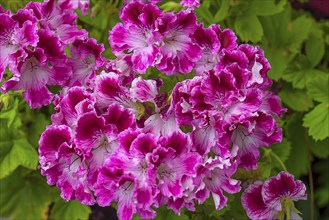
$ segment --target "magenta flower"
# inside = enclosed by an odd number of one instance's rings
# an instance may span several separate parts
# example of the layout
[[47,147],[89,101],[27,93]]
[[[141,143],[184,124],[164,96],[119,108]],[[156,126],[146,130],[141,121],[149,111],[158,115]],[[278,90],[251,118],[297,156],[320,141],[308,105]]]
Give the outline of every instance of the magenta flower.
[[88,13],[88,9],[90,4],[90,0],[59,0],[58,3],[60,8],[65,9],[76,10],[78,8],[80,9],[83,15],[87,15]]
[[87,32],[84,30],[79,30],[77,26],[74,22],[78,16],[71,10],[65,10],[65,8],[61,8],[56,5],[56,0],[50,0],[43,3],[35,2],[31,2],[26,5],[26,9],[29,9],[33,11],[35,16],[41,27],[41,28],[46,30],[50,32],[59,38],[61,42],[65,45],[72,43],[77,37],[82,39],[87,36]]
[[193,10],[195,8],[201,7],[200,6],[200,0],[181,0],[180,3],[182,6]]
[[95,39],[90,38],[84,40],[76,39],[73,43],[71,49],[71,54],[72,58],[71,61],[73,74],[69,84],[70,86],[75,85],[84,85],[88,84],[92,80],[94,80],[96,76],[96,71],[105,63],[104,58],[101,57],[101,53],[105,50],[103,44],[97,44]]
[[149,4],[144,5],[136,1],[129,4],[124,7],[121,12],[120,17],[124,23],[118,23],[109,33],[109,41],[111,45],[113,51],[116,55],[120,55],[126,50],[132,54],[131,60],[134,68],[139,72],[144,73],[148,67],[154,66],[157,57],[158,51],[157,45],[159,36],[156,32],[156,20],[163,14],[156,6]]
[[153,153],[152,158],[153,162],[157,168],[157,177],[159,181],[158,185],[161,193],[165,196],[173,199],[174,200],[183,196],[184,188],[182,182],[183,175],[184,176],[196,177],[196,168],[198,164],[201,164],[201,159],[200,155],[196,153],[190,152],[190,144],[187,135],[176,132],[168,136],[160,139],[160,147]]
[[163,41],[160,48],[161,59],[157,63],[156,67],[161,71],[168,75],[176,74],[177,73],[186,74],[192,71],[195,62],[199,60],[201,56],[201,50],[199,46],[192,41],[191,36],[197,28],[195,13],[191,12],[182,11],[177,14],[169,13],[165,13],[159,20],[157,26],[160,32],[163,36]]
[[15,63],[15,56],[11,57],[14,53],[18,51],[21,47],[32,46],[36,46],[39,39],[36,34],[37,28],[37,24],[30,21],[31,20],[22,21],[21,25],[8,14],[2,13],[0,17],[1,22],[0,27],[0,81],[2,80],[3,74],[9,63]]
[[55,106],[56,113],[52,115],[51,119],[53,123],[58,125],[63,124],[70,126],[71,128],[75,128],[78,120],[81,115],[88,112],[95,111],[95,98],[92,93],[88,92],[85,88],[81,87],[71,87],[66,93],[56,97],[54,102]]
[[306,200],[307,198],[305,185],[299,180],[295,181],[293,175],[283,171],[276,176],[270,178],[263,183],[260,180],[251,185],[246,189],[242,195],[242,204],[248,215],[251,219],[262,219],[266,220],[275,219],[279,219],[280,214],[283,212],[285,213],[288,219],[303,219],[296,213],[299,213],[295,207],[293,201]]
[[46,176],[48,184],[52,185],[56,184],[57,187],[61,189],[61,197],[66,200],[78,199],[78,200],[87,205],[93,205],[95,202],[91,191],[87,183],[87,172],[88,174],[87,166],[83,158],[76,152],[76,148],[72,142],[71,129],[63,124],[59,126],[55,125],[47,128],[45,132],[42,135],[39,142],[39,158],[41,171],[42,175]]
[[48,89],[45,85],[63,85],[68,78],[70,77],[71,73],[70,69],[63,65],[63,63],[59,65],[49,66],[48,58],[44,52],[44,50],[40,48],[37,48],[33,51],[26,49],[25,52],[29,55],[21,61],[18,61],[18,65],[10,69],[15,74],[12,78],[3,83],[2,91],[7,92],[10,90],[19,90],[24,89],[23,96],[28,103],[32,108],[39,108],[45,105],[47,105],[52,101],[53,95]]

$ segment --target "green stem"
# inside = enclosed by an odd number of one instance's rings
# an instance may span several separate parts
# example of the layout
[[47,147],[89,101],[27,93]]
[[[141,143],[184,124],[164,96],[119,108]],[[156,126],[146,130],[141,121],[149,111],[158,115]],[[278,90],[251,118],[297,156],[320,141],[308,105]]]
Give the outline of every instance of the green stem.
[[308,136],[307,130],[305,128],[305,141],[307,153],[308,165],[308,174],[309,178],[310,192],[310,220],[314,220],[314,186],[312,170],[311,163],[311,159],[310,146],[309,146],[307,138]]
[[280,158],[271,150],[270,151],[271,155],[277,160],[282,167],[284,171],[287,171],[287,168],[286,167]]

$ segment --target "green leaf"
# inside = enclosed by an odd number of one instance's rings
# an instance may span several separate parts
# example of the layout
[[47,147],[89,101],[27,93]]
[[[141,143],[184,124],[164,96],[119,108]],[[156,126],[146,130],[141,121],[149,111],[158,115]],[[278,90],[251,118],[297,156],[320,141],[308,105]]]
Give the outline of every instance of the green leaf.
[[288,45],[288,25],[291,19],[291,8],[289,4],[288,4],[284,11],[281,12],[281,13],[270,16],[260,17],[260,21],[261,21],[264,31],[265,41],[262,42],[264,43],[271,48],[276,49],[280,48],[283,49],[287,49]]
[[302,70],[292,71],[285,71],[283,75],[283,79],[288,82],[291,82],[293,87],[299,89],[304,89],[309,81],[320,75],[324,74],[324,72],[314,69],[300,69]]
[[52,188],[47,185],[45,179],[42,178],[39,173],[35,174],[31,174],[23,176],[20,170],[18,170],[10,176],[4,179],[0,180],[0,187],[1,191],[0,202],[0,216],[6,218],[16,219],[37,220],[47,219],[47,211],[50,204],[52,200],[51,192]]
[[[19,128],[22,124],[21,120],[20,119],[17,114],[18,112],[19,100],[17,99],[15,99],[13,104],[6,107],[9,107],[3,111],[1,111],[0,118],[1,119],[7,119],[7,126],[8,128],[11,127],[14,129],[15,129]],[[4,96],[3,96],[1,100],[6,97]]]
[[291,24],[291,28],[288,27],[288,33],[290,45],[290,49],[297,53],[299,53],[299,52],[302,42],[306,40],[310,31],[313,21],[312,23],[312,19],[305,15],[303,15],[295,19]]
[[58,198],[55,202],[55,204],[52,209],[51,212],[50,216],[50,220],[88,220],[90,215],[91,211],[90,207],[82,204],[78,201],[74,200],[67,202],[64,200],[60,198]]
[[229,7],[229,1],[227,0],[222,0],[218,11],[217,12],[214,17],[215,23],[217,23],[221,21],[226,18],[227,14],[228,15],[230,5]]
[[295,178],[299,178],[302,175],[307,174],[308,170],[308,160],[306,144],[307,144],[308,137],[306,134],[305,128],[302,127],[302,115],[298,113],[294,113],[296,114],[291,115],[287,122],[285,131],[287,138],[291,143],[291,149],[290,154],[288,158],[285,163],[286,167],[287,167],[288,171],[295,175]]
[[278,81],[282,76],[284,71],[287,67],[290,61],[292,60],[294,55],[288,52],[286,48],[275,48],[264,46],[263,46],[265,53],[265,55],[269,61],[271,65],[272,69],[268,72],[268,76],[272,79]]
[[324,158],[322,159],[328,158],[329,154],[329,138],[326,138],[326,139],[322,141],[318,141],[316,142],[312,140],[310,144],[310,149],[313,154],[314,155],[319,158]]
[[290,108],[296,111],[298,111],[302,112],[307,111],[314,106],[313,105],[312,99],[310,99],[304,90],[292,89],[287,84],[279,94],[283,103],[287,105]]
[[160,8],[164,11],[162,12],[174,11],[178,11],[182,8],[180,4],[176,2],[172,1],[168,1],[170,2],[167,2],[161,5]]
[[[272,145],[271,145],[270,149],[279,157],[282,162],[285,162],[288,158],[290,154],[291,149],[291,145],[290,141],[289,141],[285,138],[284,137],[282,141],[283,142]],[[281,165],[279,164],[275,158],[272,158],[273,163],[279,168],[282,169]]]
[[313,137],[316,141],[320,140],[324,140],[325,138],[329,137],[329,105],[326,103],[322,103],[318,105],[312,110],[312,111],[305,115],[303,125],[308,128],[309,128],[308,131],[309,135]]
[[283,0],[279,1],[276,5],[275,1],[271,1],[269,0],[265,1],[253,0],[251,3],[250,7],[248,10],[249,13],[254,14],[260,16],[266,16],[276,14],[282,11],[283,11],[284,7],[285,6],[287,1],[285,0]]
[[250,14],[241,14],[237,16],[235,23],[235,28],[236,32],[241,39],[242,41],[249,42],[247,41],[255,42],[259,42],[261,39],[263,35],[263,29],[261,24],[256,15]]
[[314,99],[319,102],[329,103],[329,91],[328,87],[329,83],[329,75],[327,74],[322,74],[317,77],[310,80],[308,84],[307,85],[308,91],[308,95]]
[[311,31],[305,45],[305,50],[307,57],[312,64],[312,68],[313,67],[317,66],[322,59],[324,55],[325,51],[325,44],[322,30],[317,27],[319,26],[314,26],[316,27],[312,27]]
[[329,160],[327,159],[328,160],[324,160],[317,162],[314,166],[314,172],[318,174],[317,176],[318,176],[316,180],[316,184],[320,186],[316,188],[315,194],[315,200],[318,204],[320,207],[324,207],[328,206],[329,200],[329,174],[328,170],[329,164]]
[[[40,138],[41,134],[45,129],[48,124],[50,124],[50,120],[46,118],[46,117],[44,114],[36,112],[31,112],[31,115],[27,122],[26,130],[28,140],[34,148],[37,148],[38,146],[38,142]],[[36,124],[35,119],[36,117],[38,120],[38,122]]]
[[213,23],[214,19],[212,14],[208,8],[205,4],[202,4],[200,7],[195,10],[196,13],[198,17],[202,19],[206,24],[207,26]]
[[[35,170],[37,168],[38,160],[38,155],[35,149],[30,145],[26,139],[19,139],[17,140],[13,140],[13,144],[9,152],[8,151],[6,155],[1,154],[0,161],[1,161],[0,166],[0,179],[1,179],[7,176],[13,172],[20,165],[25,167],[31,169]],[[2,145],[1,148],[3,147]]]

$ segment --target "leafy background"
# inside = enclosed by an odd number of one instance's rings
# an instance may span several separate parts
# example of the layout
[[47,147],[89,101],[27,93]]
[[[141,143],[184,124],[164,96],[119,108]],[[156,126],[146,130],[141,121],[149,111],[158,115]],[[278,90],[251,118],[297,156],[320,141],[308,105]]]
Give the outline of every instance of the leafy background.
[[[268,74],[274,83],[271,89],[281,97],[283,105],[289,109],[279,123],[283,129],[284,137],[283,142],[268,148],[262,148],[262,155],[259,168],[251,172],[238,171],[234,177],[245,180],[265,179],[278,173],[284,167],[307,185],[309,200],[297,203],[297,207],[303,214],[303,219],[329,219],[329,126],[329,76],[328,72],[329,54],[325,52],[329,50],[329,9],[328,2],[321,0],[298,0],[204,0],[196,12],[200,22],[204,22],[206,26],[216,22],[223,28],[232,28],[239,38],[239,43],[249,43],[262,46],[272,67]],[[115,208],[87,207],[76,201],[65,202],[59,196],[59,190],[47,185],[45,178],[41,176],[38,167],[38,140],[46,125],[50,123],[50,116],[53,112],[53,105],[32,111],[22,98],[21,91],[0,94],[0,218],[23,219],[71,220],[76,219],[115,219]],[[90,12],[88,16],[79,15],[78,24],[89,31],[89,36],[95,38],[107,48],[103,55],[109,58],[114,58],[107,41],[108,31],[119,21],[118,14],[123,2],[119,0],[91,0]],[[157,219],[166,220],[185,219],[247,219],[240,203],[240,194],[229,196],[228,206],[220,211],[215,211],[212,199],[207,200],[205,204],[197,207],[196,213],[183,212],[179,217],[164,208],[159,209]],[[0,0],[0,4],[13,12],[25,6],[28,0]],[[163,1],[159,7],[165,11],[180,10],[179,0],[175,1]],[[173,82],[169,77],[158,75],[172,88]],[[152,72],[150,76],[157,74]],[[283,163],[279,163],[278,157]]]

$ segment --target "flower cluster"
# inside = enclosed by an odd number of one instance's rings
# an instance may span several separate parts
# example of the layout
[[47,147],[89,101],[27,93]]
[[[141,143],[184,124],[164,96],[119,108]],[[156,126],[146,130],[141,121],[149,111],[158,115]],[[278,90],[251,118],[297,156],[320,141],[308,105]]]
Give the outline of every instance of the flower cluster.
[[306,200],[307,198],[305,185],[299,180],[295,181],[293,176],[286,172],[281,172],[276,176],[270,178],[263,183],[262,181],[257,181],[253,184],[248,187],[244,192],[241,199],[242,200],[242,204],[246,211],[248,216],[252,219],[259,220],[259,219],[263,220],[282,219],[286,213],[287,219],[292,219],[296,220],[303,219],[297,214],[299,214],[298,210],[294,206],[293,201]]
[[[184,0],[180,3],[188,9],[177,13],[161,11],[154,3],[160,1],[127,1],[120,13],[121,23],[116,24],[109,33],[109,40],[113,53],[118,57],[114,60],[107,60],[101,56],[104,46],[89,38],[86,31],[78,29],[75,21],[77,17],[73,10],[79,7],[85,13],[89,1],[60,0],[57,6],[55,0],[50,0],[43,3],[30,3],[15,14],[1,10],[0,39],[0,74],[4,72],[8,65],[14,75],[2,85],[2,92],[24,89],[23,96],[32,108],[37,108],[53,103],[56,111],[51,118],[52,122],[42,134],[39,143],[39,159],[41,172],[47,179],[48,184],[57,186],[61,191],[61,197],[67,200],[76,199],[87,205],[99,204],[106,207],[116,202],[118,206],[119,219],[131,219],[134,213],[146,219],[154,218],[158,207],[165,205],[179,214],[183,207],[194,212],[196,203],[203,204],[211,195],[218,210],[226,206],[227,198],[223,192],[231,194],[241,191],[240,181],[231,178],[238,168],[249,170],[256,169],[260,155],[259,148],[281,141],[282,133],[275,119],[280,118],[285,109],[281,108],[279,97],[266,89],[273,83],[267,76],[270,66],[261,49],[247,44],[238,45],[236,35],[229,29],[221,29],[218,24],[207,27],[198,22],[192,9],[199,6],[199,0]],[[195,70],[195,77],[177,83],[172,91],[165,91],[162,78],[152,78],[145,72],[151,68],[155,68],[166,75],[189,74]],[[60,94],[54,95],[47,89],[49,85],[61,85]],[[272,209],[272,202],[278,198],[272,196],[263,203]],[[69,57],[64,51],[69,45],[70,49]]]
[[[201,155],[195,150],[189,133],[182,132],[176,122],[175,115],[170,104],[159,91],[162,83],[160,79],[145,80],[138,77],[128,84],[123,83],[123,75],[113,72],[103,72],[95,78],[93,89],[80,86],[70,87],[55,98],[56,112],[52,117],[53,124],[47,128],[40,138],[39,157],[42,174],[47,177],[48,185],[56,184],[62,191],[61,195],[65,200],[76,199],[87,205],[93,205],[96,201],[99,205],[106,206],[118,201],[118,215],[120,219],[131,219],[133,214],[137,212],[142,218],[150,219],[156,216],[155,208],[165,204],[178,214],[184,206],[193,212],[196,200],[201,204],[212,194],[216,206],[219,210],[225,206],[227,199],[222,192],[235,193],[240,190],[240,182],[231,178],[237,168],[236,152],[226,156],[217,156]],[[141,108],[146,113],[140,117]],[[149,114],[148,118],[144,117]]]
[[[78,1],[62,0],[57,6],[55,0],[50,0],[43,3],[35,2],[28,3],[24,9],[20,9],[14,14],[4,11],[0,13],[1,24],[0,29],[0,81],[3,77],[3,74],[8,65],[13,74],[10,79],[2,83],[1,91],[5,93],[11,90],[24,90],[23,96],[28,103],[32,108],[39,108],[52,102],[53,95],[46,86],[50,85],[71,86],[84,84],[89,80],[95,77],[95,72],[103,63],[100,53],[104,50],[104,46],[96,44],[96,40],[88,38],[86,30],[79,30],[75,22],[77,16],[72,9],[76,9]],[[78,5],[83,6],[85,11],[88,6],[88,1],[80,1]],[[70,59],[64,51],[71,44],[71,56]]]

